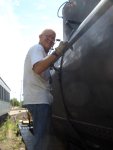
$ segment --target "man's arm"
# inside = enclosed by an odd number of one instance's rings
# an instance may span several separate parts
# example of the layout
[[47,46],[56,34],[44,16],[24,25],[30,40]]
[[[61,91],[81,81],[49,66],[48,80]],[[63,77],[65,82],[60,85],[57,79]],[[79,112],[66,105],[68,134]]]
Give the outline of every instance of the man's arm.
[[56,62],[59,57],[59,56],[52,54],[47,56],[44,58],[44,59],[39,62],[38,62],[33,65],[33,69],[35,73],[40,75],[41,73],[47,69],[53,64],[55,63],[53,62]]
[[56,62],[67,50],[68,46],[68,42],[65,42],[61,41],[58,47],[54,49],[56,50],[53,52],[51,52],[53,53],[47,56],[42,60],[41,61],[36,63],[33,65],[33,69],[35,73],[40,74],[47,69],[53,64],[55,63],[53,62]]

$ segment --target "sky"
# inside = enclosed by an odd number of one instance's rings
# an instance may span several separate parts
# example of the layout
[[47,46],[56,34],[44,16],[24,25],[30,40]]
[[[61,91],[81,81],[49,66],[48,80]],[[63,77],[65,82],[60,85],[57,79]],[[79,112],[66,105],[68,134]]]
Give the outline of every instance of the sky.
[[[35,0],[0,0],[0,76],[5,82],[11,90],[10,97],[12,98],[16,98],[19,100],[23,100],[22,93],[23,71],[24,60],[26,55],[26,54],[30,47],[38,42],[38,36],[43,29],[47,28],[51,28],[56,31],[57,37],[55,38],[63,39],[63,20],[57,16],[57,12],[59,8],[66,0]],[[59,16],[62,16],[62,6],[59,12]]]

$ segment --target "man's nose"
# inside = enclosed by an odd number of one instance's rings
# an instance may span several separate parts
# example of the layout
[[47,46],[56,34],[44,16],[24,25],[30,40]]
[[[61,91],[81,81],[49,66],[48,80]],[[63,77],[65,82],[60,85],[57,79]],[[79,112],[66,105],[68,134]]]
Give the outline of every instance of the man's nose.
[[49,37],[48,36],[48,40],[54,44],[55,42],[55,40],[53,38]]

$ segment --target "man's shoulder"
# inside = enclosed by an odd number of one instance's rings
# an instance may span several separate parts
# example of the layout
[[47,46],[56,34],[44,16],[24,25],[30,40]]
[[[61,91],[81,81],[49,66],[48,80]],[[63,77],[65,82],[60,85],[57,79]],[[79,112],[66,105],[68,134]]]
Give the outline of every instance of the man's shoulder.
[[43,50],[43,48],[40,44],[37,44],[33,45],[30,49],[30,51],[35,50]]
[[38,45],[40,44],[36,44],[32,46],[31,45],[30,50],[41,46]]

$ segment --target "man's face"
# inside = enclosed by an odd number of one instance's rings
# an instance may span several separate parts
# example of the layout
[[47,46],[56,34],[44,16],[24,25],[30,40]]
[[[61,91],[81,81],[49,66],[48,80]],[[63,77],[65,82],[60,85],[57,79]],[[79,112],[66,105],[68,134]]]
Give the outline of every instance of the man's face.
[[53,47],[55,40],[55,34],[52,32],[49,32],[42,34],[39,36],[40,40],[40,45],[41,43],[47,53],[51,48],[52,47]]

